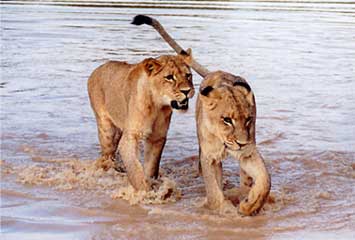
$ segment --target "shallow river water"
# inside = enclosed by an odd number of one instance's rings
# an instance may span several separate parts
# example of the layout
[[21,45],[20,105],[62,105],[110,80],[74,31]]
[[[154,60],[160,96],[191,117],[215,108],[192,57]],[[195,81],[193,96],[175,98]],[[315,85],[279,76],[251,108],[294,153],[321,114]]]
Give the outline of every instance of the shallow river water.
[[[1,175],[1,239],[355,239],[355,1],[339,1],[152,1],[56,1],[1,1]],[[157,18],[182,46],[192,48],[196,59],[211,70],[221,69],[246,77],[255,93],[257,104],[257,142],[272,177],[271,196],[260,214],[253,217],[223,216],[203,207],[205,193],[202,179],[197,175],[196,158],[198,151],[194,119],[194,106],[185,114],[174,113],[161,165],[162,191],[148,196],[135,195],[127,185],[126,175],[111,170],[106,172],[94,168],[94,160],[100,155],[95,121],[87,96],[86,81],[92,70],[109,59],[137,62],[147,57],[173,53],[168,46],[149,26],[132,26],[129,21],[137,14],[149,14]],[[231,158],[223,162],[226,192],[236,192],[239,182],[238,163]],[[201,78],[194,74],[194,84],[198,90]],[[165,199],[167,189],[173,189],[173,195]]]

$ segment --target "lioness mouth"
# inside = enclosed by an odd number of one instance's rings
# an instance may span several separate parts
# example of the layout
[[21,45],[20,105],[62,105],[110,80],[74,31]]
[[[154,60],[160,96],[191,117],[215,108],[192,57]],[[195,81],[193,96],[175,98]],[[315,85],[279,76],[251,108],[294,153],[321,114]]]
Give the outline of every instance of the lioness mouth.
[[224,142],[224,145],[226,149],[233,151],[244,151],[251,145],[248,143],[242,143],[242,144],[238,142],[235,145],[227,142]]
[[171,101],[171,106],[173,109],[182,110],[187,110],[188,108],[188,98],[185,98],[183,101],[179,102],[175,100]]
[[242,150],[241,146],[238,144],[235,145],[235,144],[227,142],[224,142],[224,144],[225,148],[226,148],[233,151],[238,151]]

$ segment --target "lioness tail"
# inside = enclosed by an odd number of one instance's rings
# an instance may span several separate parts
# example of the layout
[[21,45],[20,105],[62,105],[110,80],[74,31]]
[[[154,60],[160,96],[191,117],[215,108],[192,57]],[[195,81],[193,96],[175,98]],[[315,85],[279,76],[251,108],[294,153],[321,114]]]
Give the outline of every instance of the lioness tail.
[[[160,23],[155,19],[145,15],[136,15],[131,23],[135,25],[139,25],[146,24],[152,26],[162,37],[175,51],[176,53],[181,54],[187,54],[187,53],[172,37],[168,34]],[[209,72],[208,70],[198,63],[193,59],[192,60],[190,64],[193,69],[200,75],[204,78]]]

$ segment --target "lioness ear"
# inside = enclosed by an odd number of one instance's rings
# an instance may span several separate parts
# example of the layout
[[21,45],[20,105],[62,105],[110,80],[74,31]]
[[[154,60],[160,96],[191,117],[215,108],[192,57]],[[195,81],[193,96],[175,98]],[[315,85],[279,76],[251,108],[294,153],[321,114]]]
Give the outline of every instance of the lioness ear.
[[243,78],[239,77],[236,77],[238,78],[234,81],[233,86],[238,86],[244,88],[247,93],[246,96],[246,98],[248,102],[252,107],[255,103],[254,95],[249,85]]
[[162,67],[161,63],[157,60],[153,58],[148,58],[143,61],[144,70],[145,70],[148,76],[150,76],[154,74],[157,74],[162,68]]
[[248,83],[247,82],[239,81],[235,81],[233,84],[233,86],[240,86],[244,88],[249,92],[251,92],[251,89]]
[[191,48],[188,48],[186,51],[182,50],[179,55],[183,57],[185,63],[189,65],[191,64],[192,58],[192,52]]
[[215,109],[216,106],[219,98],[220,96],[218,89],[215,89],[211,86],[207,86],[200,89],[201,98],[200,98],[204,105],[207,109],[211,110]]
[[192,49],[190,48],[189,47],[186,51],[187,55],[192,56]]
[[211,86],[208,86],[200,88],[200,93],[205,99],[209,98],[207,99],[220,99],[221,95],[221,90],[219,88],[215,88]]
[[246,94],[246,98],[248,102],[251,106],[254,106],[255,104],[255,100],[254,95],[252,91],[249,91],[247,95]]
[[205,96],[209,96],[208,95],[213,89],[213,87],[211,86],[207,86],[205,87],[200,90],[201,95]]

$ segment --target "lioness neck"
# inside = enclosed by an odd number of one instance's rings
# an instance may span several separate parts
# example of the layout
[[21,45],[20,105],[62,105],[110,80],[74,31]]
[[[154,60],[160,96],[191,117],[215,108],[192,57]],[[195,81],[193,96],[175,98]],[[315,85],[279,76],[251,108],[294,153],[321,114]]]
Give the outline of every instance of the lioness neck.
[[[158,113],[162,110],[166,111],[167,109],[163,102],[159,97],[154,91],[151,84],[151,78],[150,80],[145,72],[141,72],[139,77],[136,81],[136,99],[134,99],[133,105],[137,108],[143,113],[147,113],[149,115],[154,115],[154,113]],[[139,71],[145,71],[140,69]],[[169,106],[170,111],[171,113],[171,110]]]

